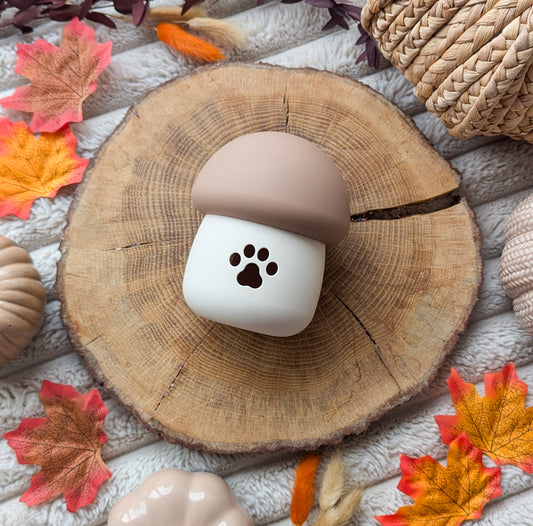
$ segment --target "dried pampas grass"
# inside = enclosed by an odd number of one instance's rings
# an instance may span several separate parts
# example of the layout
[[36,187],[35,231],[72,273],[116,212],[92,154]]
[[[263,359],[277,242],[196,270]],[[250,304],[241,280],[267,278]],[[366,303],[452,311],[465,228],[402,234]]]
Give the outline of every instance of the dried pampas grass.
[[357,510],[361,501],[363,493],[362,489],[358,487],[349,487],[346,473],[339,454],[335,453],[331,459],[324,473],[318,500],[318,505],[319,509],[317,518],[314,526],[345,526],[350,520]]
[[247,42],[246,35],[242,29],[234,24],[223,20],[206,17],[194,17],[187,21],[189,28],[201,33],[211,39],[224,48],[233,49],[243,48]]
[[[151,8],[146,21],[148,25],[157,27],[161,24],[170,24],[179,25],[182,29],[191,30],[204,36],[215,43],[222,48],[233,50],[244,47],[247,43],[247,39],[243,30],[238,26],[228,21],[207,17],[204,9],[195,5],[189,9],[183,15],[181,6],[161,6]],[[175,49],[180,51],[176,45],[169,44]],[[172,38],[173,42],[177,42],[177,38]],[[172,33],[179,33],[173,30]]]
[[148,22],[157,23],[163,22],[176,23],[181,23],[186,22],[196,17],[206,17],[206,10],[198,6],[194,6],[187,10],[185,14],[182,14],[182,6],[161,6],[159,7],[151,7],[147,20]]

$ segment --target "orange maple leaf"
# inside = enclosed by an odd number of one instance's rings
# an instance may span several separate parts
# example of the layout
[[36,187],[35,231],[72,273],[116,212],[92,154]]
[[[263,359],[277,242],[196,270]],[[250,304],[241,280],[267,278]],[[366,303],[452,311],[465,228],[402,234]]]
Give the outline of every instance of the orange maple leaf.
[[461,435],[451,443],[447,458],[447,467],[443,466],[428,455],[417,459],[402,455],[400,464],[402,476],[397,488],[414,499],[414,505],[399,508],[395,514],[375,517],[383,526],[458,526],[466,520],[479,518],[483,508],[488,501],[499,496],[501,492],[500,480],[501,476],[501,468],[487,468],[482,463],[482,452],[471,444],[465,434]]
[[17,53],[18,59],[15,72],[29,79],[32,83],[26,86],[18,87],[13,95],[0,99],[0,104],[4,107],[34,113],[30,126],[32,132],[55,132],[67,123],[82,121],[82,104],[87,97],[96,90],[98,76],[110,62],[111,54],[111,42],[100,44],[94,39],[94,30],[75,18],[64,27],[62,42],[59,48],[41,38],[32,44],[17,44]]
[[96,389],[84,395],[78,393],[72,386],[59,384],[44,380],[39,396],[47,414],[46,418],[25,418],[17,429],[3,435],[16,453],[18,462],[22,464],[39,464],[43,468],[31,478],[31,487],[21,496],[20,500],[32,506],[64,493],[68,511],[74,512],[81,507],[93,502],[99,486],[112,475],[101,458],[101,449],[107,438],[102,428],[108,411]]
[[75,155],[77,140],[68,125],[54,133],[42,133],[39,137],[35,137],[24,122],[14,123],[3,117],[0,121],[0,217],[8,214],[12,214],[24,219],[28,219],[33,201],[40,197],[54,197],[60,187],[79,182],[89,161]]
[[435,419],[440,429],[443,441],[448,444],[462,433],[466,434],[474,446],[483,451],[497,464],[514,464],[528,473],[533,472],[533,407],[525,409],[525,403],[528,386],[517,377],[514,364],[510,363],[500,373],[491,373],[484,375],[485,395],[480,398],[474,385],[463,381],[456,370],[452,367],[448,384],[457,415],[451,416],[436,416]]

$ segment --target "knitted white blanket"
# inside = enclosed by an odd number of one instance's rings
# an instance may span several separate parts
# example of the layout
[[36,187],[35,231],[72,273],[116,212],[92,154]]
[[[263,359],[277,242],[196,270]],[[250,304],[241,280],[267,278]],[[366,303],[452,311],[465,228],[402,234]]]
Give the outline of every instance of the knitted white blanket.
[[[355,28],[324,33],[320,29],[327,20],[327,11],[301,3],[290,5],[274,1],[258,8],[255,0],[213,0],[204,4],[213,16],[225,17],[241,25],[250,40],[247,48],[231,55],[230,60],[257,61],[288,66],[325,69],[362,80],[404,110],[444,157],[463,174],[462,191],[475,210],[483,238],[484,281],[478,301],[466,331],[432,383],[421,394],[380,419],[361,435],[348,437],[338,446],[352,479],[368,488],[352,525],[376,525],[374,515],[393,513],[399,506],[413,502],[395,488],[399,480],[399,453],[417,457],[428,454],[445,463],[446,449],[432,415],[455,413],[445,382],[453,365],[465,380],[479,384],[486,372],[499,370],[510,361],[515,361],[519,377],[533,387],[533,340],[519,325],[498,280],[497,267],[503,244],[503,227],[512,209],[533,190],[533,145],[499,138],[478,138],[466,141],[451,138],[437,119],[426,112],[412,93],[412,87],[401,73],[386,64],[377,72],[354,62],[363,49],[354,46],[358,33]],[[168,466],[194,471],[206,470],[222,475],[258,525],[271,524],[290,525],[288,515],[295,466],[301,455],[288,453],[226,456],[207,454],[164,442],[138,424],[134,417],[103,393],[109,412],[104,428],[110,441],[103,447],[103,456],[114,476],[101,486],[94,503],[73,514],[67,511],[62,497],[31,508],[18,501],[38,467],[19,465],[6,440],[0,440],[0,524],[7,526],[105,525],[110,508],[123,495],[133,490],[147,474]],[[30,252],[49,293],[44,325],[34,342],[16,360],[0,368],[0,435],[17,427],[22,418],[43,415],[38,394],[43,379],[74,385],[79,391],[86,392],[95,385],[79,356],[72,350],[59,317],[59,304],[54,291],[59,243],[74,189],[68,189],[52,200],[42,198],[34,204],[29,221],[10,217],[0,218],[0,234],[10,237]],[[128,107],[151,89],[168,80],[185,74],[195,66],[155,40],[153,32],[123,24],[115,31],[96,26],[98,41],[113,40],[113,61],[100,77],[98,90],[84,104],[85,121],[71,126],[79,140],[78,154],[89,159],[123,117]],[[502,478],[503,496],[487,505],[479,525],[533,525],[533,478],[514,467],[505,466]],[[16,42],[30,42],[41,36],[58,45],[63,25],[48,21],[27,37],[8,31],[0,41],[0,98],[11,93],[14,87],[28,82],[14,73]],[[0,115],[19,121],[21,114],[0,109]]]

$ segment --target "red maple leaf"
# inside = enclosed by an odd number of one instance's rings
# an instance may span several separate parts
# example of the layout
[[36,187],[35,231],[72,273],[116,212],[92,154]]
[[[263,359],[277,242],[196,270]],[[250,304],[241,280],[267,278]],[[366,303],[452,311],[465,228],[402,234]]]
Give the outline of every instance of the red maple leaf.
[[4,437],[15,451],[19,464],[39,464],[43,468],[31,478],[30,488],[19,499],[31,507],[64,493],[68,511],[73,512],[93,501],[99,486],[112,475],[101,458],[101,449],[107,438],[102,428],[108,410],[96,389],[84,395],[80,394],[70,385],[57,384],[44,379],[39,396],[48,417],[24,419],[16,430],[3,434]]
[[95,41],[94,30],[84,24],[79,19],[75,18],[64,27],[62,42],[59,48],[41,38],[32,44],[17,44],[17,53],[18,59],[15,72],[29,79],[32,84],[16,88],[15,94],[0,100],[0,104],[4,107],[34,113],[30,126],[32,132],[53,132],[70,122],[78,122],[82,120],[82,104],[87,97],[96,90],[98,76],[110,62],[111,54],[111,42],[100,44]]
[[450,443],[446,468],[428,455],[420,458],[413,458],[402,455],[400,464],[402,475],[398,489],[413,498],[416,502],[411,506],[400,507],[395,514],[375,517],[382,526],[413,526],[417,525],[458,526],[466,520],[479,518],[486,503],[501,494],[500,478],[501,474],[500,468],[488,468],[482,464],[482,452],[471,444],[465,434]]

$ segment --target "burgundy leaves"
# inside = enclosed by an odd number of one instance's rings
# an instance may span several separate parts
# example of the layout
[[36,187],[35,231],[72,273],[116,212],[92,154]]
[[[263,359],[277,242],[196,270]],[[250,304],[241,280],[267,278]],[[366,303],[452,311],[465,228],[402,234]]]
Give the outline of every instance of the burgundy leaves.
[[[334,27],[339,26],[345,29],[349,28],[348,22],[350,19],[355,20],[360,20],[361,8],[356,6],[344,3],[339,3],[333,0],[305,0],[305,2],[316,7],[327,8],[329,12],[330,19],[322,29],[327,30]],[[282,2],[287,3],[287,0],[282,0]]]
[[[12,19],[0,25],[1,26],[12,25],[26,34],[34,30],[29,24],[34,20],[47,18],[51,20],[66,22],[74,18],[85,19],[113,28],[117,27],[113,20],[104,13],[94,10],[104,6],[101,0],[85,0],[79,4],[74,4],[66,0],[0,0],[0,16],[8,7],[17,9]],[[114,8],[119,13],[132,16],[132,20],[138,27],[146,18],[149,11],[149,0],[110,0]]]
[[[334,0],[303,0],[306,3],[315,7],[323,8],[327,8],[330,15],[330,19],[322,29],[327,30],[337,26],[339,26],[345,29],[349,29],[348,21],[353,20],[360,20],[361,8],[350,4],[337,2]],[[287,4],[300,3],[302,0],[281,0],[281,3]],[[258,5],[264,4],[267,0],[259,0]],[[191,0],[191,5],[194,3],[198,3],[198,0]]]
[[[322,29],[328,30],[338,26],[344,29],[349,29],[349,21],[357,21],[360,36],[355,45],[365,44],[365,50],[357,59],[356,64],[366,59],[369,65],[377,69],[379,66],[379,54],[373,40],[363,28],[360,22],[361,12],[361,8],[352,4],[330,0],[281,0],[281,3],[288,4],[298,3],[302,1],[315,7],[328,9],[330,18]],[[189,3],[192,6],[202,0],[188,0],[185,4]],[[264,4],[267,0],[258,0],[258,5]]]
[[374,68],[377,69],[379,68],[380,60],[380,56],[378,51],[376,45],[368,33],[362,28],[361,23],[359,26],[360,36],[356,42],[356,45],[360,45],[364,44],[365,48],[364,52],[357,57],[356,64],[361,62],[366,59],[367,63]]
[[145,20],[148,15],[149,11],[149,0],[113,0],[113,4],[116,11],[122,14],[129,15],[131,14],[133,23],[137,26],[141,24]]

